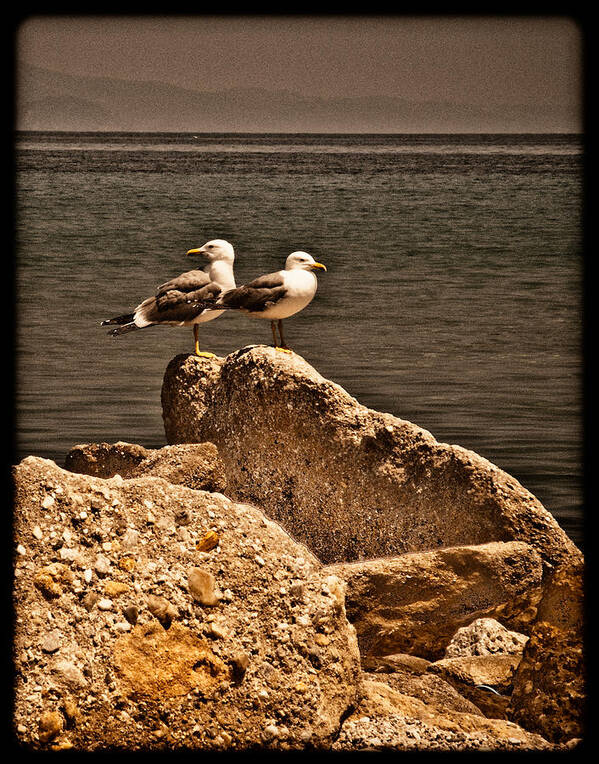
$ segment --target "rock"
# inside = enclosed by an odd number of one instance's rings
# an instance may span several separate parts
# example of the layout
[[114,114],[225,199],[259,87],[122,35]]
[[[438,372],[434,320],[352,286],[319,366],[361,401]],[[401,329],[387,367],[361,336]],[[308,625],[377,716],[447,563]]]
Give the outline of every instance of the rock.
[[73,447],[67,454],[65,458],[65,469],[72,472],[104,478],[108,478],[118,474],[125,478],[130,477],[138,465],[150,456],[151,450],[138,445],[120,441],[114,444],[106,443],[81,444]]
[[168,365],[162,387],[163,417],[168,444],[214,442],[225,466],[228,495],[236,500],[255,503],[326,563],[399,555],[407,552],[496,541],[521,540],[532,546],[547,564],[570,558],[580,559],[582,555],[538,500],[509,475],[475,453],[458,446],[438,443],[428,431],[391,415],[366,409],[338,385],[327,380],[296,354],[285,354],[263,346],[246,347],[222,359],[198,361],[193,355],[177,355]]
[[147,598],[147,605],[149,610],[160,622],[165,628],[169,627],[172,621],[178,617],[179,613],[176,607],[164,597],[149,594]]
[[67,727],[71,727],[76,724],[79,718],[79,711],[75,700],[69,696],[63,697],[62,710],[66,720]]
[[188,578],[188,583],[189,589],[194,599],[201,604],[205,606],[214,606],[218,604],[219,600],[216,591],[215,577],[207,571],[198,567],[194,567],[189,571]]
[[197,544],[196,548],[200,551],[204,551],[206,552],[216,548],[218,545],[220,539],[217,533],[213,531],[207,531]]
[[57,652],[60,648],[62,643],[62,636],[60,632],[56,629],[45,635],[40,645],[42,651],[49,654]]
[[521,654],[528,639],[525,635],[507,629],[496,620],[489,618],[480,618],[468,625],[457,630],[446,649],[445,658],[464,657],[481,655],[504,654]]
[[540,736],[526,731],[508,721],[485,718],[479,714],[462,712],[451,709],[440,711],[438,707],[420,699],[403,694],[381,682],[365,680],[363,684],[363,697],[355,711],[346,719],[332,748],[336,751],[403,751],[407,750],[458,751],[480,750],[485,751],[551,751],[555,748]]
[[520,654],[486,654],[446,658],[430,664],[427,671],[438,675],[453,686],[459,694],[474,703],[488,718],[507,719],[507,709],[513,684],[514,675],[521,658]]
[[169,446],[158,449],[147,449],[137,445],[123,442],[112,444],[106,443],[77,445],[70,450],[65,459],[65,468],[73,472],[105,478],[112,477],[117,474],[126,479],[150,475],[167,479],[171,483],[184,485],[193,489],[221,492],[227,488],[223,465],[215,445],[208,442],[197,444]]
[[119,596],[130,590],[130,586],[126,583],[118,581],[111,581],[113,580],[105,582],[104,588],[104,592],[106,596],[110,598],[114,598]]
[[542,565],[540,556],[526,543],[511,541],[406,554],[398,557],[326,566],[332,572],[347,582],[346,607],[349,619],[357,631],[361,654],[383,656],[391,653],[402,652],[433,660],[442,658],[447,646],[458,629],[483,616],[489,616],[525,631],[536,612],[536,604],[541,597]]
[[[312,554],[254,506],[234,502],[224,496],[173,484],[160,477],[100,478],[63,470],[51,461],[30,456],[14,468],[15,491],[14,524],[15,545],[32,538],[37,569],[54,565],[58,550],[32,536],[30,528],[38,524],[45,539],[69,526],[73,544],[81,548],[82,560],[62,566],[79,579],[79,587],[64,585],[58,596],[47,598],[26,574],[31,558],[17,555],[14,582],[14,730],[21,729],[18,741],[35,750],[65,743],[62,734],[44,743],[36,736],[42,698],[57,692],[70,696],[78,709],[78,722],[69,726],[67,743],[84,752],[106,751],[126,745],[128,751],[191,750],[304,749],[306,745],[329,748],[345,716],[358,703],[360,667],[356,635],[345,614],[343,582],[330,574]],[[208,572],[224,596],[213,606],[202,606],[187,589],[188,572],[195,567]],[[139,535],[133,570],[124,570],[118,564],[123,552],[117,543],[116,513]],[[107,610],[97,608],[109,581],[125,583],[130,589]],[[60,650],[54,654],[43,653],[40,646],[50,624],[62,634]],[[148,603],[157,601],[176,612],[167,629],[151,612]],[[109,563],[109,577],[84,579],[83,571],[93,569],[100,552]],[[195,547],[210,528],[218,529],[219,545],[206,553]],[[50,490],[56,494],[56,505],[51,514],[41,507],[40,496]],[[182,512],[186,512],[185,539],[174,535]],[[279,733],[265,742],[263,732],[272,724]],[[87,610],[86,603],[93,593],[96,605]],[[76,523],[84,507],[89,517]],[[157,520],[148,523],[149,511]]]
[[128,622],[132,625],[136,625],[139,615],[139,610],[137,606],[133,605],[129,605],[124,607],[122,612]]
[[538,609],[537,619],[533,627],[514,680],[514,687],[508,712],[508,717],[527,729],[538,733],[550,741],[562,742],[581,737],[584,731],[586,705],[584,639],[584,565],[575,563],[565,564],[553,571],[546,584]]
[[361,665],[365,672],[380,673],[392,673],[400,671],[418,675],[424,674],[431,662],[425,659],[405,653],[396,654],[381,656],[376,656],[362,655]]
[[34,584],[47,599],[60,597],[66,587],[71,585],[73,578],[73,574],[66,565],[57,562],[53,562],[39,569],[34,577]]
[[451,710],[478,715],[483,715],[479,708],[457,692],[453,685],[440,677],[430,673],[416,674],[408,670],[398,670],[390,673],[363,673],[363,679],[382,683],[403,694],[411,697],[420,699],[428,705],[436,707],[442,713],[447,710]]
[[63,718],[57,711],[48,711],[43,713],[39,720],[39,739],[42,744],[46,744],[53,740],[62,732],[63,726]]
[[521,655],[490,655],[447,658],[431,663],[426,671],[438,674],[448,681],[453,681],[471,686],[484,686],[501,694],[508,694],[512,691],[514,674],[521,659]]

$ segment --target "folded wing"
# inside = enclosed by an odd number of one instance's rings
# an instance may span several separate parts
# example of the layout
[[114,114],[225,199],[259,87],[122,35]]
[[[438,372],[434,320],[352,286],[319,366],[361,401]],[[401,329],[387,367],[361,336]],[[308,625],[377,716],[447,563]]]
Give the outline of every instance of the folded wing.
[[274,305],[288,293],[283,277],[279,272],[259,277],[245,285],[224,293],[219,301],[225,308],[243,310],[253,313],[259,313]]

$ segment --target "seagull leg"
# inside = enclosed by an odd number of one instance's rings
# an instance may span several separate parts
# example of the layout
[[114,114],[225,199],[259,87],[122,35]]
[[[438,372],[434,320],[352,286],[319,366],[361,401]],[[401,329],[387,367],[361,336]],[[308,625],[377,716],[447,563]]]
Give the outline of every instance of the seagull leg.
[[[288,348],[285,342],[283,332],[283,326],[282,321],[280,318],[278,322],[279,333],[281,341],[281,345],[276,347],[276,349],[281,351],[290,353],[292,352],[290,348]],[[274,321],[273,323],[273,335],[274,333]]]
[[271,327],[273,338],[273,347],[277,348],[277,338],[276,334],[275,321],[271,321]]
[[198,324],[194,324],[193,326],[195,346],[195,353],[197,357],[216,358],[215,354],[208,352],[204,352],[200,351],[199,338],[199,328]]

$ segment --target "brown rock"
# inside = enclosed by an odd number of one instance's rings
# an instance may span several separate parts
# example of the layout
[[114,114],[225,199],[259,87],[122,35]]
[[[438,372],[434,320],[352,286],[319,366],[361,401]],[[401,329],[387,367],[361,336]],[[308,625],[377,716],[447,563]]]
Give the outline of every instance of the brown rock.
[[215,446],[211,443],[190,444],[164,447],[159,449],[147,449],[137,445],[123,442],[112,444],[106,443],[78,445],[72,448],[65,458],[65,468],[73,472],[107,478],[118,474],[125,479],[140,477],[144,475],[162,477],[171,483],[184,485],[196,489],[222,492],[227,487],[223,466]]
[[210,551],[218,546],[220,540],[218,534],[213,531],[209,531],[201,538],[196,547],[200,551]]
[[147,606],[150,611],[160,622],[164,626],[168,628],[173,620],[177,618],[179,614],[176,607],[164,597],[151,594],[147,598]]
[[103,478],[108,478],[118,474],[125,478],[130,477],[138,465],[148,457],[151,451],[139,445],[120,441],[114,444],[106,443],[96,443],[75,445],[65,457],[65,469],[75,473],[85,474]]
[[46,598],[51,598],[60,597],[64,590],[65,583],[68,586],[72,581],[73,575],[66,565],[56,562],[54,562],[38,570],[34,577],[34,584]]
[[117,597],[130,590],[130,586],[123,582],[109,580],[105,582],[104,588],[104,592],[107,597]]
[[69,696],[63,698],[62,706],[62,710],[64,714],[68,727],[72,726],[76,724],[79,718],[79,713],[77,705],[74,699]]
[[[46,599],[31,582],[31,555],[16,555],[14,583],[14,727],[22,743],[39,750],[37,731],[41,699],[69,695],[76,701],[80,720],[69,728],[68,740],[77,751],[107,751],[124,746],[130,751],[191,750],[303,749],[308,744],[329,747],[346,714],[358,702],[360,661],[355,632],[346,619],[343,582],[325,572],[317,559],[256,507],[235,503],[223,495],[172,484],[159,477],[100,478],[62,470],[51,461],[29,456],[15,468],[14,544],[32,537],[31,528],[39,525],[43,537],[49,537],[51,524],[59,538],[69,527],[71,548],[80,550],[78,560],[69,562],[78,583],[64,587],[62,596]],[[208,612],[194,603],[187,587],[188,570],[197,566],[201,554],[201,566],[224,591],[218,606]],[[135,536],[135,568],[125,574],[116,564],[118,556],[103,546],[113,538],[114,518],[118,511],[127,529],[122,538]],[[97,607],[104,597],[104,582],[126,576],[131,589],[107,611]],[[198,553],[196,546],[208,528],[216,528],[222,540],[218,553]],[[39,570],[54,563],[58,552],[51,544],[35,545],[35,564]],[[174,614],[168,630],[152,615],[146,603],[155,599]],[[43,653],[40,646],[51,628],[62,634],[58,653]],[[53,512],[42,506],[41,496],[55,495]],[[89,610],[84,606],[90,593],[100,600]],[[316,633],[327,637],[327,645],[315,645]],[[264,742],[266,728],[277,733]],[[96,578],[98,560],[105,578]],[[178,519],[187,522],[181,535]]]
[[441,710],[435,705],[397,691],[382,682],[366,680],[363,684],[363,698],[356,710],[344,723],[338,737],[333,746],[333,751],[360,751],[364,750],[399,751],[409,750],[460,751],[480,750],[485,751],[505,750],[510,751],[551,751],[554,747],[538,735],[528,732],[508,721],[486,718],[476,713],[468,713],[450,709]]
[[133,605],[128,605],[123,608],[123,613],[126,619],[130,624],[135,625],[138,619],[139,613],[137,606]]
[[521,655],[478,655],[443,659],[430,664],[427,670],[441,676],[448,681],[453,681],[472,686],[478,686],[483,685],[504,694],[509,693],[513,686],[513,678],[521,658]]
[[534,607],[541,595],[542,567],[540,556],[526,543],[515,542],[496,542],[475,546],[450,548],[427,552],[406,554],[398,557],[326,566],[329,570],[347,582],[346,607],[349,619],[356,629],[362,655],[384,655],[403,652],[434,660],[442,658],[447,646],[458,629],[483,616],[492,617],[507,625],[527,629],[527,616],[522,624],[519,616]]
[[507,629],[493,618],[480,618],[468,625],[457,630],[446,649],[445,656],[447,658],[482,655],[505,654],[521,654],[528,639],[525,635]]
[[510,719],[554,742],[565,742],[573,738],[583,738],[585,715],[584,601],[584,569],[582,564],[564,564],[556,569],[549,578],[538,608],[538,617],[524,651],[514,682],[514,687],[508,713]]
[[198,567],[194,567],[189,571],[188,578],[188,586],[194,600],[205,606],[214,606],[218,604],[219,598],[216,593],[216,585],[214,576],[210,572]]
[[460,695],[468,699],[480,709],[488,718],[507,719],[507,708],[509,703],[515,672],[521,659],[521,654],[489,654],[484,655],[464,656],[444,659],[430,664],[427,670],[440,676],[454,687]]
[[162,404],[166,436],[169,443],[213,442],[219,450],[227,474],[228,495],[236,500],[256,503],[326,563],[399,555],[406,552],[494,541],[522,540],[531,545],[547,563],[582,555],[538,500],[509,475],[475,453],[460,447],[438,443],[429,432],[401,419],[365,408],[338,385],[326,380],[298,355],[278,353],[272,348],[258,346],[241,349],[225,358],[199,363],[193,356],[179,355],[170,362],[163,381]]
[[378,656],[362,655],[361,665],[365,672],[380,673],[392,673],[400,671],[418,675],[424,674],[431,662],[425,659],[405,653],[399,653],[397,654]]
[[48,711],[43,713],[39,720],[39,739],[42,744],[46,744],[55,739],[63,730],[63,718],[60,713],[53,711]]
[[481,716],[482,712],[476,705],[461,695],[452,684],[433,674],[428,673],[416,674],[410,671],[398,670],[394,672],[382,674],[378,673],[364,673],[362,679],[383,683],[404,695],[419,699],[428,705],[436,707],[442,713],[448,710],[452,710]]

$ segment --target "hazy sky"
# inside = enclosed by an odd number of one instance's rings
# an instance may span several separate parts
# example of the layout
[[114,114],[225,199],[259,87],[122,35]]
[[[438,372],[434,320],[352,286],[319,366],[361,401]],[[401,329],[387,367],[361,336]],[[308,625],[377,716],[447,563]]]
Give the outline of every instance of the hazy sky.
[[389,95],[418,100],[437,100],[480,105],[498,103],[578,104],[580,100],[581,62],[581,33],[576,23],[567,17],[453,16],[293,16],[47,16],[28,17],[17,31],[17,67],[22,61],[66,73],[161,81],[199,90],[218,90],[235,87],[285,89],[317,96]]

